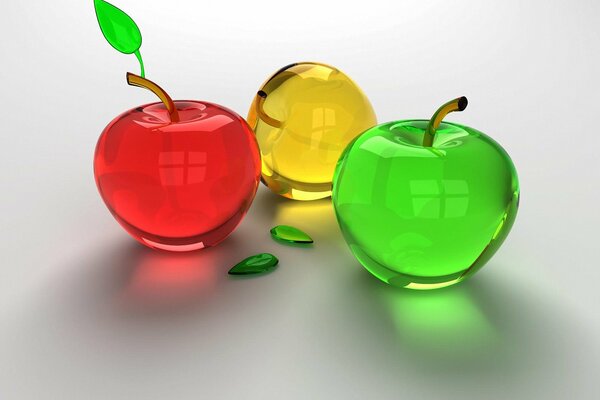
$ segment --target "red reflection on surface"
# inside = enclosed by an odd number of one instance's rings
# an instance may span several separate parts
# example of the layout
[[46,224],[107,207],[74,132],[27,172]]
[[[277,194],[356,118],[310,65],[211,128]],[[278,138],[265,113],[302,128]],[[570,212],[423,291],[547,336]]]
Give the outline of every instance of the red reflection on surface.
[[140,293],[141,292],[157,291],[178,293],[185,292],[190,289],[194,291],[204,288],[209,288],[215,277],[215,270],[214,266],[199,265],[197,260],[187,259],[172,259],[167,262],[163,262],[159,259],[154,259],[150,258],[145,260],[139,265],[132,278],[129,290]]
[[192,304],[211,295],[217,283],[219,267],[217,253],[187,254],[175,254],[147,252],[140,259],[130,278],[129,282],[125,289],[124,297],[126,306],[157,308]]

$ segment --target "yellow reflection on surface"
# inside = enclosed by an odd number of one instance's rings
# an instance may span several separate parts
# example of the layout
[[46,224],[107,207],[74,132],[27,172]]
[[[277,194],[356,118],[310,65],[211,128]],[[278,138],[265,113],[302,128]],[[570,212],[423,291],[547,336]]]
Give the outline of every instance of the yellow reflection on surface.
[[341,235],[330,199],[322,199],[311,202],[303,202],[281,201],[274,209],[274,225],[291,225],[304,231],[320,243],[335,240],[341,241]]

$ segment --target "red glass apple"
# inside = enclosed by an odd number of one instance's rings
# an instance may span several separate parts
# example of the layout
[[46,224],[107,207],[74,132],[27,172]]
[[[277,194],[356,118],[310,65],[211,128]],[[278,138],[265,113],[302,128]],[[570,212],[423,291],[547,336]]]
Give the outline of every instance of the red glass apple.
[[190,251],[216,245],[228,236],[239,224],[249,208],[255,195],[260,179],[260,155],[253,132],[244,119],[229,109],[212,103],[196,101],[173,101],[159,86],[148,80],[133,74],[127,74],[128,84],[146,88],[154,92],[162,102],[145,105],[128,111],[114,119],[104,130],[97,144],[94,162],[95,179],[101,196],[113,216],[135,239],[152,248],[174,251]]

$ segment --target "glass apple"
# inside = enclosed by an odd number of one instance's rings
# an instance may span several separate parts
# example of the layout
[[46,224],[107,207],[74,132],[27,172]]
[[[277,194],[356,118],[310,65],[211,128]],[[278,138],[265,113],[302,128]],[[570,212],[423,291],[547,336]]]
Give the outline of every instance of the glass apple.
[[260,178],[260,156],[254,134],[244,119],[229,109],[212,103],[196,101],[173,101],[166,92],[153,82],[132,74],[128,74],[128,84],[152,90],[162,102],[141,106],[128,111],[114,119],[101,134],[95,151],[94,170],[97,186],[103,200],[114,217],[135,239],[152,248],[174,251],[190,251],[216,245],[230,234],[242,220],[254,198]]
[[324,64],[306,62],[289,65],[280,70],[265,82],[250,107],[248,121],[255,131],[262,158],[262,181],[273,191],[285,197],[298,200],[313,200],[331,196],[331,183],[336,163],[345,147],[360,133],[376,124],[376,117],[370,102],[360,88],[346,75],[338,69]]
[[448,112],[465,110],[468,100],[463,97],[447,103],[438,110],[430,120],[406,120],[387,123],[369,129],[347,147],[337,166],[333,183],[333,202],[339,224],[349,247],[360,263],[377,278],[392,285],[414,289],[432,289],[455,284],[474,274],[493,256],[507,236],[516,217],[519,200],[519,184],[515,168],[508,154],[498,143],[478,130],[454,123],[441,123]]

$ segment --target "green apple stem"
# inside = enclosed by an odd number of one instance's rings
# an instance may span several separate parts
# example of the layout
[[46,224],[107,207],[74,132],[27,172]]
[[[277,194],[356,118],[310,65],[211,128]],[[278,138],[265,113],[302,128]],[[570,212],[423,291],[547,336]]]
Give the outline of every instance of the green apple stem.
[[275,119],[266,114],[264,110],[264,103],[268,95],[262,90],[257,93],[257,97],[256,102],[257,113],[260,119],[261,119],[268,124],[276,128],[280,128],[283,125],[281,121]]
[[467,98],[463,96],[463,97],[458,98],[450,101],[441,106],[434,114],[430,120],[425,133],[423,140],[423,147],[432,147],[436,131],[444,118],[445,118],[447,114],[457,111],[462,111],[467,108],[468,102]]
[[160,99],[167,109],[169,113],[172,122],[180,122],[178,111],[171,97],[159,86],[153,82],[147,79],[129,72],[127,74],[127,81],[129,85],[144,88],[151,91]]
[[140,76],[143,78],[145,78],[145,68],[142,56],[140,51],[139,49],[134,53],[139,62],[140,66],[140,71],[141,69]]

